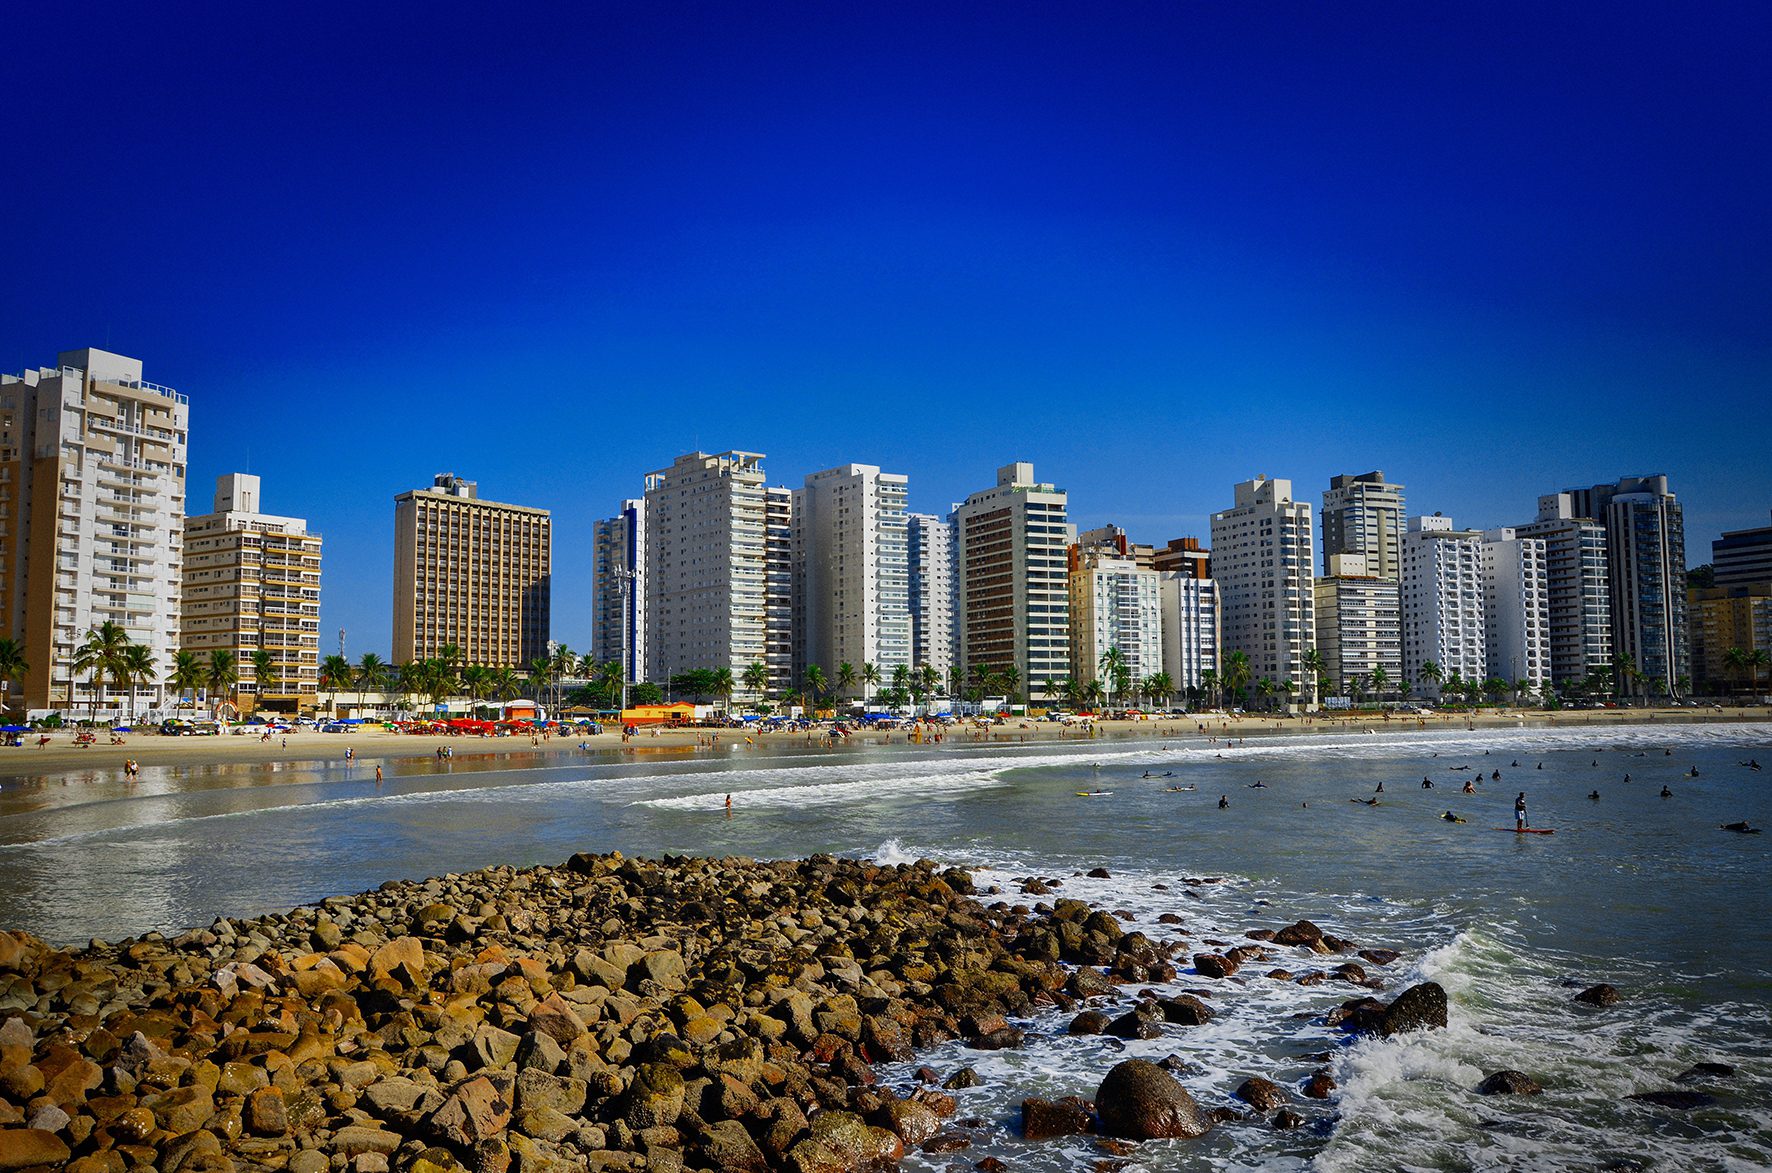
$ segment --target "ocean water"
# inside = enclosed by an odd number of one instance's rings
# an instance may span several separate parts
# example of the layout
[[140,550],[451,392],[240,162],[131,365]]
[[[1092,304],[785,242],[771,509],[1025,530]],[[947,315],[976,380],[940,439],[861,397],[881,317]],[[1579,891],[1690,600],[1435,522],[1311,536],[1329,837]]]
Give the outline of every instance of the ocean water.
[[[960,1094],[963,1113],[989,1122],[965,1154],[909,1158],[907,1167],[933,1170],[995,1154],[1024,1170],[1076,1170],[1104,1157],[1091,1138],[1025,1143],[1014,1129],[1022,1096],[1092,1095],[1103,1073],[1125,1056],[1180,1057],[1184,1083],[1205,1106],[1223,1105],[1243,1078],[1259,1074],[1291,1088],[1326,1066],[1339,1086],[1327,1103],[1293,1097],[1308,1126],[1280,1133],[1259,1120],[1227,1124],[1199,1141],[1143,1145],[1136,1163],[1158,1170],[1768,1169],[1772,1155],[1772,835],[1732,835],[1721,823],[1772,825],[1772,726],[1727,726],[1295,734],[1228,746],[1198,737],[1031,745],[855,746],[832,752],[746,746],[527,759],[394,758],[377,788],[372,763],[147,770],[135,785],[100,771],[0,784],[0,923],[65,943],[208,923],[214,917],[276,910],[385,882],[501,863],[557,863],[576,850],[786,857],[825,851],[895,861],[927,857],[970,867],[990,899],[1032,904],[1019,882],[1043,876],[1154,937],[1229,940],[1306,917],[1333,933],[1404,954],[1392,967],[1367,967],[1394,992],[1417,980],[1438,980],[1451,996],[1450,1029],[1385,1041],[1351,1041],[1323,1025],[1322,1013],[1362,991],[1337,982],[1308,987],[1267,979],[1259,962],[1221,983],[1184,971],[1172,988],[1213,991],[1214,1023],[1139,1042],[1064,1035],[1065,1013],[1029,1019],[1026,1049],[986,1054],[952,1044],[917,1058],[944,1073],[971,1064],[985,1082]],[[1700,1062],[1730,1064],[1735,1075],[1690,1086],[1715,1094],[1716,1104],[1685,1113],[1629,1100]],[[1475,1097],[1472,1087],[1498,1068],[1522,1069],[1546,1087],[1537,1098]],[[1601,980],[1619,987],[1624,1001],[1605,1011],[1573,1005],[1573,992]],[[1542,835],[1505,834],[1520,790]]]

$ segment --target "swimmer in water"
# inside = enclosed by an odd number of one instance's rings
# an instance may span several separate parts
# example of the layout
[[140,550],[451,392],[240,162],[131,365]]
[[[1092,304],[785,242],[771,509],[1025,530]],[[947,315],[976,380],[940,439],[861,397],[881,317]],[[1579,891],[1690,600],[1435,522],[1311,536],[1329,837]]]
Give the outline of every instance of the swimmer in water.
[[1228,800],[1228,795],[1221,795],[1221,797],[1217,804],[1219,809],[1227,809],[1229,805]]
[[1591,800],[1596,802],[1600,800],[1600,792],[1595,788],[1587,797]]

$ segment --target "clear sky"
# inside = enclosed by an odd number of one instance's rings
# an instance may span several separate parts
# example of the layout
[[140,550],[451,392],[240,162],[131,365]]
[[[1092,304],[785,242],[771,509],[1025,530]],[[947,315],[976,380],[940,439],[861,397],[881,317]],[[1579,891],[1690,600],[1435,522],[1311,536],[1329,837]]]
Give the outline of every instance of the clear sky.
[[479,480],[482,495],[555,511],[554,636],[588,651],[591,524],[683,450],[759,450],[776,484],[852,460],[910,474],[912,508],[941,512],[1018,458],[1067,489],[1079,525],[1116,521],[1144,542],[1200,533],[1240,479],[1285,476],[1314,504],[1332,473],[1380,469],[1408,486],[1410,508],[1478,527],[1530,520],[1539,492],[1664,471],[1686,503],[1689,562],[1723,529],[1768,524],[1772,482],[1772,4],[1312,3],[930,4],[89,4],[19,0],[0,7],[0,370],[52,363],[57,350],[96,345],[131,355],[191,398],[190,503],[202,513],[218,473],[260,473],[265,510],[305,515],[326,537],[323,650],[389,651],[394,496],[448,470]]

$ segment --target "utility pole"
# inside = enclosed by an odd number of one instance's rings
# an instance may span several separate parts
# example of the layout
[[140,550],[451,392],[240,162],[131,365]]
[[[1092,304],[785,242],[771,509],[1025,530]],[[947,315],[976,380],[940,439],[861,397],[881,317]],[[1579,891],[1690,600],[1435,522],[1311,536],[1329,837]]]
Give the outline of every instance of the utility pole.
[[628,687],[630,675],[633,668],[631,638],[633,627],[633,620],[631,600],[634,584],[638,576],[636,571],[624,568],[613,572],[620,582],[622,606],[621,711],[625,713],[628,706]]

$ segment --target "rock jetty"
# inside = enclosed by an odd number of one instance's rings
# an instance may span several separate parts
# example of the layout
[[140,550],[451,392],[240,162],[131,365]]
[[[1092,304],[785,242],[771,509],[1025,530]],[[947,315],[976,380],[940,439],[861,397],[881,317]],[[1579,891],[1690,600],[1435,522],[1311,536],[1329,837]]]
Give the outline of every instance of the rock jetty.
[[[604,1170],[838,1173],[894,1162],[912,1148],[951,1153],[970,1144],[948,1091],[977,1081],[968,1067],[947,1077],[923,1067],[901,1092],[880,1084],[875,1069],[956,1037],[979,1049],[1020,1046],[1023,1034],[1007,1020],[1121,993],[1120,984],[1173,981],[1188,943],[1158,943],[1074,898],[1039,906],[979,903],[969,873],[928,862],[888,865],[818,856],[802,861],[637,859],[579,854],[560,867],[504,868],[404,883],[282,914],[61,951],[23,934],[0,933],[0,1171],[58,1167],[83,1173],[278,1169],[289,1173]],[[1147,1064],[1120,1068],[1093,1103],[1031,1104],[1024,1112],[1029,1137],[1093,1131],[1120,1137],[1192,1136],[1236,1111],[1201,1112],[1171,1078]],[[1198,996],[1160,999],[1146,990],[1131,1015],[1080,1020],[1071,1029],[1142,1037],[1162,1024],[1201,1025],[1214,1013]],[[1192,957],[1204,979],[1268,956],[1266,941]],[[1353,948],[1303,922],[1273,937],[1317,954]],[[1244,1098],[1262,1111],[1280,1103],[1265,1080]],[[1308,974],[1314,980],[1359,981],[1346,972]]]

